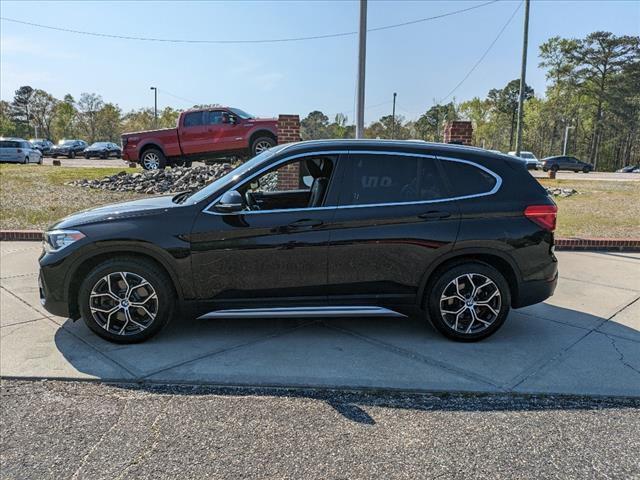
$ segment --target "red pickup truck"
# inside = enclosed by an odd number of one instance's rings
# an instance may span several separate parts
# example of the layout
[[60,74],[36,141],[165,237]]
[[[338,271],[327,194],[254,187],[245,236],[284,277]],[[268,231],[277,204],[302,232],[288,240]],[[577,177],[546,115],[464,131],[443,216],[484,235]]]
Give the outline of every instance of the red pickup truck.
[[162,169],[169,165],[181,165],[190,166],[193,160],[201,160],[240,155],[255,155],[277,144],[277,119],[259,119],[237,108],[217,107],[191,110],[181,113],[176,128],[129,133],[122,134],[122,158],[127,161],[138,162],[147,170]]

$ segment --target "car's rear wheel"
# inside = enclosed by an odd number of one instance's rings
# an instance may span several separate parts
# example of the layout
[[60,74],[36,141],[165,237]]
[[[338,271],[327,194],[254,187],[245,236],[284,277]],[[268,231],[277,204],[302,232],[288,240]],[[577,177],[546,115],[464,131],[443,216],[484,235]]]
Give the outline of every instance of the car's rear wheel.
[[553,172],[557,172],[559,170],[559,166],[557,165],[553,165],[551,168],[551,169]]
[[476,262],[464,262],[439,273],[428,289],[427,307],[429,319],[436,329],[449,338],[459,341],[467,342],[481,340],[495,333],[503,324],[509,312],[511,300],[509,287],[504,277],[499,271],[487,264]]
[[151,149],[145,150],[141,158],[141,163],[142,167],[146,170],[151,170],[164,169],[166,166],[166,159],[163,153],[159,150],[154,148],[149,148]]
[[583,173],[589,173],[590,171],[591,170],[587,167],[584,167],[582,170]]
[[80,311],[87,326],[102,338],[117,343],[134,343],[144,341],[159,332],[169,321],[173,313],[175,305],[175,294],[169,277],[152,262],[142,259],[122,257],[103,262],[94,268],[87,276],[80,287],[79,298]]
[[263,152],[276,145],[275,139],[268,137],[259,137],[253,141],[251,147],[251,151],[254,156],[259,154]]

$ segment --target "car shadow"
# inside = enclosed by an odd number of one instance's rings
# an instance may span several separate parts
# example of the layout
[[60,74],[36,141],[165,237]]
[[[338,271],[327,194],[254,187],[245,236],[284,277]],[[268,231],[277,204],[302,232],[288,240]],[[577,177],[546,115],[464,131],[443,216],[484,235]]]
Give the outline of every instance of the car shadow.
[[[490,338],[474,343],[460,343],[447,340],[422,319],[338,318],[311,321],[303,319],[249,319],[215,320],[176,319],[157,336],[144,343],[132,345],[116,345],[100,339],[80,321],[67,320],[55,335],[56,348],[75,369],[94,378],[112,383],[121,388],[150,391],[168,395],[255,395],[305,397],[324,401],[343,417],[355,422],[371,425],[376,422],[363,408],[369,406],[426,410],[515,410],[604,408],[627,405],[640,408],[640,399],[586,398],[562,395],[529,396],[510,393],[505,389],[483,394],[437,392],[428,394],[418,381],[415,388],[384,388],[385,380],[412,375],[420,370],[439,370],[454,365],[448,373],[454,376],[468,374],[483,379],[504,370],[507,382],[495,381],[495,385],[503,386],[545,364],[598,328],[598,335],[610,339],[616,350],[619,343],[640,341],[640,332],[633,328],[582,312],[546,304],[513,311],[502,329]],[[130,377],[115,379],[106,375],[103,361],[92,361],[77,354],[77,340],[93,346],[92,355],[104,356],[130,373]],[[194,365],[204,365],[202,377],[198,378],[198,369],[183,378],[162,375]],[[345,379],[357,379],[358,375],[371,375],[375,380],[377,371],[381,372],[381,384],[349,384]],[[623,360],[622,354],[599,359],[585,353],[585,362],[615,362]],[[315,386],[318,370],[331,381]],[[459,392],[464,389],[451,388],[451,392]]]

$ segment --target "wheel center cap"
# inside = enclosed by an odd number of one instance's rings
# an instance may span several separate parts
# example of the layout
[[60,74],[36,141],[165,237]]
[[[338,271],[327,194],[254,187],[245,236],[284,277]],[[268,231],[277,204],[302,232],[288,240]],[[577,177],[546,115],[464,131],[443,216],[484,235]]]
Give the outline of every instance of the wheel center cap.
[[474,305],[474,300],[472,298],[468,298],[467,300],[466,298],[466,306],[470,307]]
[[129,307],[129,303],[128,300],[122,300],[120,304],[122,308],[127,308]]

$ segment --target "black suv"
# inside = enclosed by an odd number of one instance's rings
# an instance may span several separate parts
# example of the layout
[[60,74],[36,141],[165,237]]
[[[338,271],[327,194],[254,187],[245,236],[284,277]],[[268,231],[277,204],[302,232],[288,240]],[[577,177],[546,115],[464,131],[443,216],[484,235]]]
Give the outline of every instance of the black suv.
[[45,235],[45,250],[40,259],[40,289],[43,306],[54,315],[82,318],[93,331],[108,340],[125,343],[145,340],[159,331],[178,311],[203,318],[263,317],[398,316],[422,314],[443,334],[455,340],[472,341],[487,337],[500,328],[510,309],[540,302],[553,294],[557,280],[557,265],[553,245],[557,206],[519,160],[469,147],[411,141],[328,140],[279,145],[264,152],[197,192],[147,198],[77,213],[53,225]]
[[547,172],[550,170],[554,171],[565,170],[577,172],[590,173],[593,169],[593,165],[589,163],[581,161],[574,157],[568,156],[554,156],[543,159],[542,164],[543,171]]

